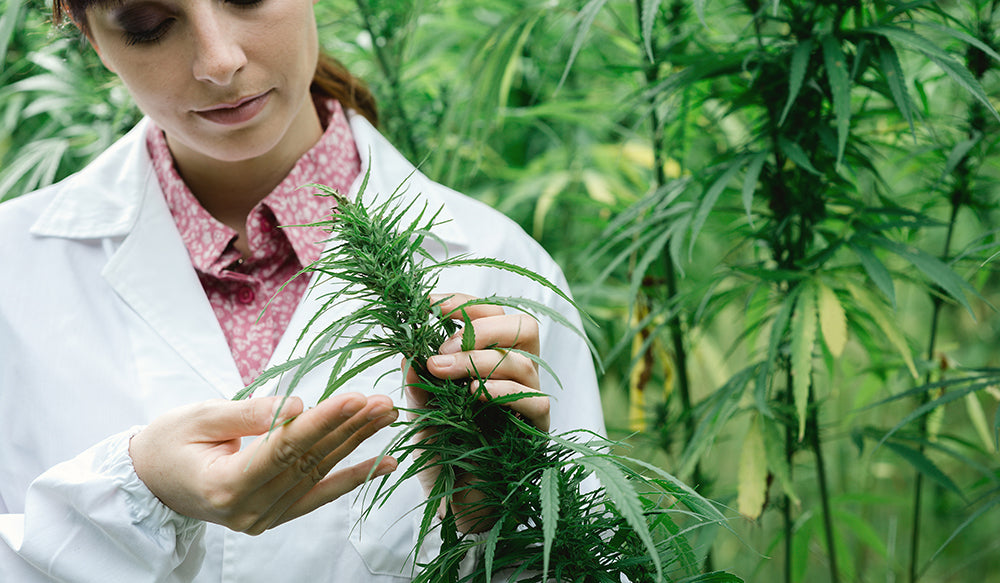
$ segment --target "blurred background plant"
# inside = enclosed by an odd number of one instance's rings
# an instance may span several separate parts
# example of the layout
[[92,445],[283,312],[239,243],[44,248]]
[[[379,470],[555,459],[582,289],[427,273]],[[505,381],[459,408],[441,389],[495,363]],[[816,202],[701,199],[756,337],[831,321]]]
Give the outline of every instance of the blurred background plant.
[[[325,47],[371,84],[380,101],[386,134],[430,176],[494,205],[517,220],[561,262],[578,297],[601,326],[589,331],[608,365],[602,383],[609,432],[631,444],[630,453],[684,477],[703,495],[729,503],[740,538],[699,531],[707,568],[726,569],[753,581],[1000,581],[1000,543],[993,534],[1000,494],[998,379],[996,294],[998,134],[998,3],[994,0],[889,1],[799,0],[562,0],[489,3],[476,0],[361,0],[316,5]],[[9,198],[68,174],[130,126],[138,116],[124,92],[74,35],[52,33],[43,3],[0,0],[0,121],[0,197]]]

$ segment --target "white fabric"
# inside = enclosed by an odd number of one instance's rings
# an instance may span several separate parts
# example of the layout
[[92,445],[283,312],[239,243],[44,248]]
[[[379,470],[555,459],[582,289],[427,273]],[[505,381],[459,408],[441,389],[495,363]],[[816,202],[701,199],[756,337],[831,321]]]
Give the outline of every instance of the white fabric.
[[[159,503],[135,476],[126,448],[135,429],[175,406],[212,398],[230,398],[242,385],[221,329],[202,290],[164,202],[144,146],[145,121],[84,170],[53,187],[0,205],[0,338],[0,541],[0,582],[259,582],[291,581],[397,582],[410,577],[420,491],[415,481],[399,491],[387,505],[359,524],[362,502],[354,492],[310,514],[255,538],[180,516]],[[450,253],[499,258],[527,267],[564,286],[562,274],[546,253],[511,221],[482,204],[432,182],[414,170],[362,117],[352,114],[351,123],[364,168],[373,168],[366,195],[390,194],[405,182],[405,197],[418,197],[448,221],[436,230]],[[584,343],[573,332],[542,320],[542,355],[560,375],[563,390],[543,374],[543,389],[552,395],[552,431],[582,428],[604,432],[593,364]],[[503,271],[472,268],[444,272],[439,291],[524,296],[573,312],[551,292]],[[356,378],[345,390],[388,393],[401,402],[399,371],[380,378],[394,363]],[[286,361],[303,326],[315,311],[319,289],[304,298],[271,362]],[[344,462],[354,463],[381,452],[392,430],[383,430]],[[297,394],[314,403],[326,374],[310,375]],[[433,243],[435,255],[445,251]]]

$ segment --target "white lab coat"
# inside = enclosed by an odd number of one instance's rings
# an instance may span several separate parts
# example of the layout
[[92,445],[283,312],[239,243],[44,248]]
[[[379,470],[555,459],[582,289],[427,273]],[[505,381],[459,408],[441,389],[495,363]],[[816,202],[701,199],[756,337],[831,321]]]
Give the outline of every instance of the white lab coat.
[[[180,516],[159,503],[136,477],[126,451],[130,432],[175,406],[212,398],[230,398],[242,384],[221,328],[206,298],[165,203],[144,144],[145,121],[83,171],[43,191],[0,205],[0,472],[0,583],[28,583],[48,581],[145,583],[154,581],[295,582],[301,581],[398,582],[410,576],[417,513],[411,511],[422,498],[417,483],[409,484],[368,520],[359,524],[361,502],[354,492],[318,510],[255,538]],[[419,173],[361,116],[351,115],[351,124],[364,167],[372,166],[367,195],[391,193],[406,182],[405,197],[420,197],[449,221],[435,229],[450,253],[499,258],[523,265],[564,286],[562,275],[547,254],[512,222],[482,204],[431,181]],[[603,425],[592,360],[583,342],[569,330],[542,321],[542,355],[560,375],[562,390],[543,374],[543,390],[552,394],[553,431],[581,428],[602,432]],[[571,312],[555,295],[506,272],[473,268],[444,272],[440,291],[526,296]],[[316,289],[302,301],[272,359],[272,365],[288,359],[301,329],[316,308]],[[400,400],[398,372],[378,381],[381,370],[362,375],[343,390],[387,393]],[[368,441],[344,463],[355,463],[378,453],[390,437],[389,428]],[[299,392],[307,403],[315,402],[324,374],[309,376]],[[435,255],[445,251],[432,242]]]

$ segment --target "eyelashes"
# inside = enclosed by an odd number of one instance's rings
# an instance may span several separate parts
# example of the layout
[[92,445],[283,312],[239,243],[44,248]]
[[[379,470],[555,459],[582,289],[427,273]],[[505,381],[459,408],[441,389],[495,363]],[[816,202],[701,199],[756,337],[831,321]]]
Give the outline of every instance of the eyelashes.
[[169,19],[163,21],[158,25],[153,28],[135,31],[126,29],[123,33],[126,46],[132,46],[144,44],[153,44],[160,40],[172,26],[173,19]]
[[[158,9],[151,10],[147,7],[138,7],[137,10],[124,12],[118,15],[117,19],[122,30],[124,41],[127,46],[148,45],[154,44],[163,38],[174,24],[175,18]],[[238,9],[251,9],[263,4],[265,0],[223,0]]]

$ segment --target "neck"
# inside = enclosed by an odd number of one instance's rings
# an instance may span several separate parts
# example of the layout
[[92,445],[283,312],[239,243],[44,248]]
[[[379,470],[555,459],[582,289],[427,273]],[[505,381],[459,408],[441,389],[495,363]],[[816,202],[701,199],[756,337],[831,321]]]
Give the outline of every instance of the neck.
[[323,131],[318,115],[310,100],[302,113],[295,118],[279,143],[262,155],[249,159],[233,161],[218,160],[191,149],[167,135],[167,142],[175,161],[178,172],[200,204],[215,218],[239,233],[237,249],[246,244],[246,219],[252,209],[281,183],[304,154],[320,140]]

